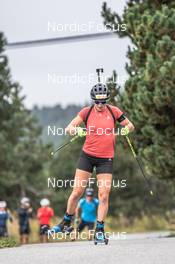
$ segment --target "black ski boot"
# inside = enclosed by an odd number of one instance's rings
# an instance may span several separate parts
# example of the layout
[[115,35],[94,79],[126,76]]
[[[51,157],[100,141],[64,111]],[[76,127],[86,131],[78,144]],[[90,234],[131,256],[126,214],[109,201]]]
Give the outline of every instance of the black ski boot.
[[95,245],[100,244],[106,244],[106,245],[108,244],[108,240],[109,240],[105,233],[104,228],[104,222],[98,222],[97,220],[97,226],[95,230],[94,239],[94,243]]

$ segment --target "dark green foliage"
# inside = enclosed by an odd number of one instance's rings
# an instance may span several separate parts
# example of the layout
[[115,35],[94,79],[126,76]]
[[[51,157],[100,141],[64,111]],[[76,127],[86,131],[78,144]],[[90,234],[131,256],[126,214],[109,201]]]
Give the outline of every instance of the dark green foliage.
[[126,67],[129,77],[125,84],[125,91],[122,95],[122,106],[128,114],[131,119],[134,123],[136,128],[136,134],[135,139],[137,148],[146,168],[147,173],[151,176],[167,179],[173,179],[175,176],[174,172],[175,170],[175,123],[174,119],[175,113],[175,26],[175,1],[129,1],[122,17],[120,17],[114,13],[107,7],[106,3],[104,3],[102,13],[106,23],[111,23],[111,25],[118,23],[125,23],[127,26],[127,31],[118,36],[128,36],[132,42],[132,47],[129,48],[127,56],[130,62]]

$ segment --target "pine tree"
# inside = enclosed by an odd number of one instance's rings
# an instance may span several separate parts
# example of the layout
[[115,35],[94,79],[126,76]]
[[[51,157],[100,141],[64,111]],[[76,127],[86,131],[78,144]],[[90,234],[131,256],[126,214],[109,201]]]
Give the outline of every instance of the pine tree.
[[126,69],[129,75],[129,79],[125,82],[125,91],[122,96],[122,106],[135,125],[136,129],[136,137],[135,135],[136,146],[143,161],[148,174],[158,177],[167,179],[171,179],[175,178],[175,158],[175,123],[174,119],[175,113],[175,25],[175,1],[164,1],[156,0],[134,1],[129,0],[121,18],[104,3],[102,14],[106,23],[112,27],[122,23],[126,24],[127,31],[116,33],[121,37],[129,37],[132,43],[128,51],[127,56],[130,62],[126,65]]
[[40,193],[44,191],[44,188],[47,188],[46,173],[45,167],[48,160],[48,146],[44,147],[40,139],[41,131],[32,115],[25,107],[23,101],[24,97],[21,96],[21,89],[20,85],[12,80],[7,57],[4,53],[4,48],[6,41],[2,33],[0,33],[0,199],[5,199],[11,204],[16,204],[21,197],[21,196],[28,195],[31,197],[39,196]]

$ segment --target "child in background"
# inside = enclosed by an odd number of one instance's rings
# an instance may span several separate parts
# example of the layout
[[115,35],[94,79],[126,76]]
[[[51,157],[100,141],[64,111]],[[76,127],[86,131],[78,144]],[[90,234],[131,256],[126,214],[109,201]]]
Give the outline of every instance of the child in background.
[[8,218],[12,223],[13,220],[11,216],[6,207],[7,207],[7,203],[4,201],[0,201],[0,237],[7,237],[8,235],[7,226],[7,222]]
[[30,201],[29,198],[25,197],[24,196],[21,200],[20,208],[18,210],[19,224],[20,240],[21,244],[27,244],[29,242],[30,226],[29,220],[32,216],[32,212],[33,210],[30,205]]
[[48,242],[47,232],[50,228],[50,221],[51,219],[54,215],[54,211],[50,206],[49,208],[50,202],[48,199],[45,198],[40,201],[40,203],[41,207],[38,209],[37,213],[37,217],[39,221],[40,227],[39,233],[40,235],[40,239],[41,243],[45,243]]

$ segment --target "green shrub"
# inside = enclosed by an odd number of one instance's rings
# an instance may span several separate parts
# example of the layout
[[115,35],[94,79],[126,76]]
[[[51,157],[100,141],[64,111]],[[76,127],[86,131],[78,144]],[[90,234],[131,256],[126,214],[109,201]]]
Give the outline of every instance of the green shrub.
[[0,248],[11,247],[13,247],[18,246],[17,242],[12,238],[0,238]]

